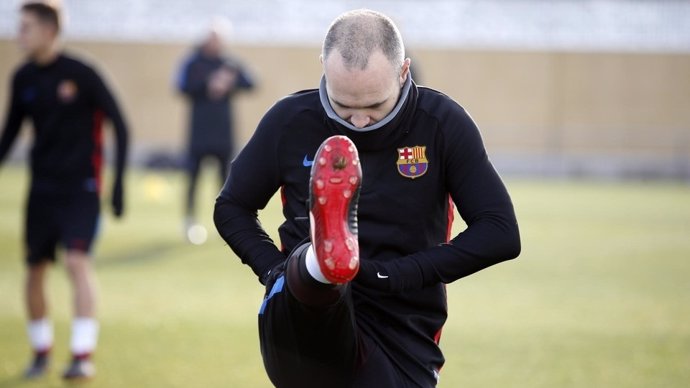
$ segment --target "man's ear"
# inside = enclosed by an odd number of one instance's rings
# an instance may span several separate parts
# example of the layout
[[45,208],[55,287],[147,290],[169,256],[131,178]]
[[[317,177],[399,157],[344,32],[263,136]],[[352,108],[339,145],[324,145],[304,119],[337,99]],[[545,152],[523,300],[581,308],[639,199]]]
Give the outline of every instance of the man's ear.
[[410,74],[410,70],[411,60],[410,58],[406,58],[403,63],[402,67],[401,68],[400,78],[399,80],[401,88],[405,83]]

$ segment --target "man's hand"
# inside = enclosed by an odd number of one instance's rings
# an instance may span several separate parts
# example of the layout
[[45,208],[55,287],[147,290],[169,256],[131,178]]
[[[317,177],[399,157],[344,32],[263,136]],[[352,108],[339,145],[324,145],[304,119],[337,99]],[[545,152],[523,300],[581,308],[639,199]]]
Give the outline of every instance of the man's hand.
[[355,281],[360,284],[370,288],[386,292],[395,293],[411,290],[417,290],[424,287],[424,272],[414,256],[406,256],[390,261],[380,261],[360,260],[360,268],[356,277]]
[[360,267],[355,279],[356,282],[370,288],[382,291],[392,291],[392,282],[396,279],[392,279],[389,271],[383,263],[379,263],[366,260],[360,260]]
[[124,211],[123,185],[122,179],[116,179],[113,186],[113,190],[111,199],[112,203],[112,207],[113,213],[116,218],[120,218],[123,215]]
[[259,277],[259,280],[262,285],[267,286],[270,284],[272,285],[276,278],[285,272],[286,260],[283,260],[274,266],[266,272]]
[[231,91],[235,84],[237,77],[237,72],[226,67],[222,67],[211,74],[208,84],[208,91],[209,97],[213,100],[217,100],[222,98]]

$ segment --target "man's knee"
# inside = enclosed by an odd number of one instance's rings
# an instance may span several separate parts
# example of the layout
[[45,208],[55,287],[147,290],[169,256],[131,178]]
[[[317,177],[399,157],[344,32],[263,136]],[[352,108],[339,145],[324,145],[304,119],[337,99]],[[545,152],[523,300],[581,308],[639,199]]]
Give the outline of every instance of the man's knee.
[[44,260],[27,265],[27,273],[29,281],[38,281],[42,280],[50,262],[49,258]]
[[302,304],[312,307],[329,307],[341,301],[347,292],[348,285],[337,285],[321,283],[310,276],[306,268],[305,259],[306,251],[311,248],[311,243],[307,242],[296,247],[289,256],[287,263],[286,274],[287,286],[291,294]]
[[67,269],[71,274],[75,274],[86,273],[91,270],[91,263],[90,256],[85,252],[77,250],[69,250],[66,255],[65,264]]

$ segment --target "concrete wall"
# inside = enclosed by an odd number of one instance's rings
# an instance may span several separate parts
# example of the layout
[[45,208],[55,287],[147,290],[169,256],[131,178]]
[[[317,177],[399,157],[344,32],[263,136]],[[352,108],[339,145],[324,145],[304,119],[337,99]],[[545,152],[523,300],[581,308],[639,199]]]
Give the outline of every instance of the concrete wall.
[[[424,84],[442,90],[466,107],[480,126],[490,153],[501,171],[549,174],[577,173],[607,175],[643,175],[650,174],[690,178],[690,55],[656,54],[641,54],[426,50],[413,47],[413,70],[416,62]],[[151,150],[181,151],[183,147],[186,115],[185,101],[173,90],[172,84],[178,63],[189,47],[174,45],[95,42],[69,42],[68,49],[94,62],[105,75],[120,99],[132,128],[136,155],[141,157]],[[250,66],[259,82],[259,88],[254,92],[240,97],[237,105],[239,143],[246,141],[263,114],[275,100],[291,92],[317,86],[321,71],[318,47],[300,47],[238,46],[231,50]],[[0,40],[0,106],[6,106],[9,73],[22,59],[13,42]]]

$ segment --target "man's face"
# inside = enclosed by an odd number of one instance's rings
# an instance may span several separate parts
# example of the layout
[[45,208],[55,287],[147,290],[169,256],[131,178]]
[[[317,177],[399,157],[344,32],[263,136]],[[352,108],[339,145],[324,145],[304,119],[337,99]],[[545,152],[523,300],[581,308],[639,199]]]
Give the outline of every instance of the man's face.
[[357,68],[351,69],[346,68],[341,55],[337,49],[332,51],[323,64],[326,78],[326,89],[332,108],[339,117],[358,128],[362,128],[373,125],[384,118],[392,111],[396,104],[402,87],[408,75],[409,65],[409,60],[406,60],[401,70],[397,68],[379,51],[374,52],[370,57],[367,67],[363,70]]
[[56,32],[54,27],[47,23],[42,23],[34,13],[30,12],[22,12],[20,20],[18,39],[18,43],[21,49],[30,57],[32,57],[49,47],[50,47],[56,37]]
[[204,51],[206,55],[213,57],[220,56],[222,49],[222,41],[220,36],[217,32],[213,31],[209,33],[209,34],[204,44]]

